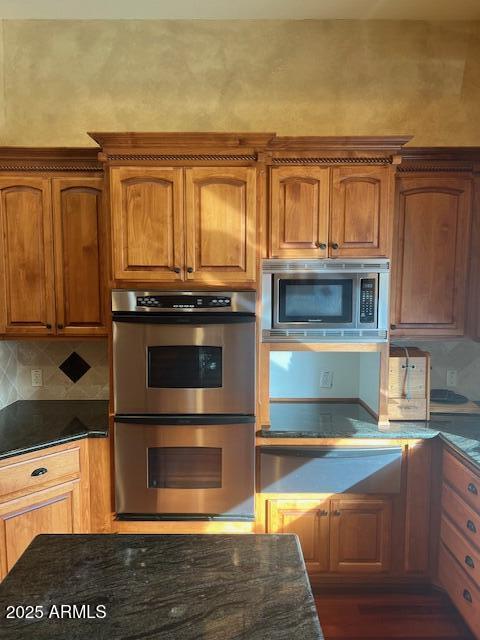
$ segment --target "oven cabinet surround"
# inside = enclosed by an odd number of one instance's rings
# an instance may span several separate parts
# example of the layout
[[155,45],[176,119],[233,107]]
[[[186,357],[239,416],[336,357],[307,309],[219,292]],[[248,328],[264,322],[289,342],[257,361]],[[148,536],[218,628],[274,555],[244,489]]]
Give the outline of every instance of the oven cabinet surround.
[[[400,492],[387,494],[329,493],[264,493],[257,494],[257,530],[269,533],[296,533],[299,537],[311,583],[322,584],[369,582],[380,584],[387,582],[408,582],[427,583],[434,569],[435,557],[430,544],[430,520],[434,516],[431,508],[433,443],[426,441],[380,441],[351,440],[348,447],[363,447],[402,446],[402,455]],[[330,446],[341,449],[346,440],[326,439],[295,439],[262,438],[261,446]]]
[[86,533],[92,530],[91,524],[93,515],[94,529],[98,531],[96,510],[90,502],[89,461],[88,448],[97,444],[82,440],[0,460],[0,579],[7,574],[36,535],[43,533]]
[[100,168],[91,152],[82,150],[78,153],[50,150],[35,155],[32,151],[19,160],[20,152],[10,160],[9,168],[16,163],[25,171],[2,171],[6,158],[15,152],[0,148],[0,333],[18,336],[91,336],[106,335],[105,298],[105,219],[103,205],[103,180]]
[[474,338],[478,337],[478,276],[480,236],[478,229],[478,218],[480,201],[478,175],[480,148],[407,148],[402,149],[402,163],[397,169],[394,226],[394,243],[392,255],[392,279],[391,322],[392,336],[449,337],[468,335]]
[[271,167],[270,180],[270,256],[277,258],[303,258],[386,257],[390,255],[390,243],[392,211],[392,196],[394,189],[394,171],[391,166],[348,166],[332,167],[295,165]]
[[445,447],[443,453],[443,478],[441,504],[440,539],[438,562],[438,581],[448,593],[453,602],[477,638],[480,638],[480,470],[464,460],[448,447]]

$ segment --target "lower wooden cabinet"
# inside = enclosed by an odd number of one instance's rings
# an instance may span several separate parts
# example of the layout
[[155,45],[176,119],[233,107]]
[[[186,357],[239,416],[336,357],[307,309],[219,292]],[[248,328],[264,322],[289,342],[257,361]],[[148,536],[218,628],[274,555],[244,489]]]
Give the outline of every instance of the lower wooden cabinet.
[[391,546],[392,509],[391,498],[349,496],[336,498],[320,497],[304,499],[297,497],[293,498],[267,499],[266,533],[294,533],[299,537],[307,569],[310,574],[323,573],[333,573],[366,574],[387,572],[390,566]]

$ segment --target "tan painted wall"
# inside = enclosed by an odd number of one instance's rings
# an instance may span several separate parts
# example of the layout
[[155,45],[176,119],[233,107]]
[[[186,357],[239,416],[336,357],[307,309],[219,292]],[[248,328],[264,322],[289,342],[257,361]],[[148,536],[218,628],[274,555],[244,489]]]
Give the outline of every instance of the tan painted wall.
[[323,135],[414,134],[416,145],[480,145],[480,23],[371,22],[349,21],[259,22],[187,21],[4,21],[2,26],[3,76],[0,80],[0,143],[22,145],[90,145],[86,130],[242,130],[275,131],[283,135]]

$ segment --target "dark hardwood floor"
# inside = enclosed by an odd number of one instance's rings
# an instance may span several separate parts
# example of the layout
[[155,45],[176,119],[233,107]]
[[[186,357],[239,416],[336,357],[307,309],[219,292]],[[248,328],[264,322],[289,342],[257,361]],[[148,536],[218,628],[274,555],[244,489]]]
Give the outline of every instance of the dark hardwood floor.
[[475,640],[449,600],[443,593],[434,590],[417,593],[385,592],[359,590],[344,592],[315,592],[315,599],[320,620],[326,640]]

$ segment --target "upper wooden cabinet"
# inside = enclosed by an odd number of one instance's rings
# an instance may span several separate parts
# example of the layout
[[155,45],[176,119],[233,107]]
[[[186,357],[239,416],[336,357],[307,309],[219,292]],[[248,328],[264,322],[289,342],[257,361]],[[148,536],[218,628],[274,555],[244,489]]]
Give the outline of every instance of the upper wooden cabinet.
[[[28,173],[0,175],[0,332],[12,335],[106,335],[105,314],[106,247],[104,239],[106,229],[102,198],[103,178],[89,175],[68,175],[64,168],[73,168],[74,163],[58,162],[43,158],[30,160],[24,159],[18,168],[36,170],[35,174]],[[2,150],[0,150],[0,172],[2,167]],[[15,160],[10,160],[9,167],[15,164]],[[37,170],[36,162],[42,165]]]
[[449,174],[437,174],[428,175],[412,175],[398,180],[392,291],[392,327],[395,335],[463,335],[465,328],[466,294],[469,265],[469,248],[472,193],[471,179]]
[[393,174],[390,167],[366,166],[345,166],[332,168],[303,166],[273,168],[271,172],[271,248],[270,253],[272,257],[334,258],[339,257],[380,257],[389,255],[392,208]]
[[256,274],[256,169],[248,167],[209,167],[188,169],[165,167],[111,167],[110,172],[112,211],[114,279],[121,281],[151,281],[165,283],[188,281],[214,286],[254,283]]

